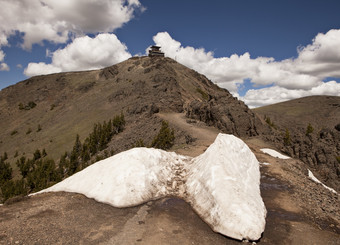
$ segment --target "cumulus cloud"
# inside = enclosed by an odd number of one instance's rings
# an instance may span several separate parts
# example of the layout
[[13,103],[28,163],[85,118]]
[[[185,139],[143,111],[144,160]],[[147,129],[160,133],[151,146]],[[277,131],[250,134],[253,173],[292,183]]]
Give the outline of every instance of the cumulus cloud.
[[225,88],[238,97],[238,89],[246,79],[250,80],[254,87],[266,85],[271,87],[258,90],[249,90],[247,94],[243,97],[247,104],[253,107],[314,94],[328,94],[340,96],[339,85],[335,81],[324,83],[323,80],[328,77],[340,77],[340,30],[331,30],[325,34],[320,33],[313,39],[312,44],[299,48],[297,58],[277,61],[272,57],[262,57],[252,58],[248,52],[241,55],[234,54],[228,57],[215,58],[213,52],[207,52],[202,48],[184,47],[181,43],[174,39],[166,32],[161,32],[153,37],[155,44],[161,46],[166,56],[170,57],[191,68],[205,75],[220,86]]
[[9,45],[8,38],[12,35],[20,34],[23,39],[22,47],[27,50],[30,50],[33,44],[48,41],[55,43],[65,43],[72,38],[83,36],[87,33],[91,33],[95,34],[103,32],[112,32],[126,23],[132,18],[135,11],[139,10],[143,11],[143,7],[138,0],[100,0],[98,1],[88,0],[22,0],[18,1],[8,0],[0,0],[0,50],[2,46]]
[[5,57],[5,55],[3,51],[1,49],[0,52],[0,71],[8,71],[10,70],[9,66],[5,63],[3,61]]
[[87,33],[111,32],[120,27],[131,19],[135,10],[141,7],[139,0],[102,0],[98,1],[88,0],[22,0],[18,1],[6,0],[0,0],[1,7],[0,12],[0,44],[5,45],[9,36],[15,34],[16,31],[23,33],[24,42],[23,47],[27,49],[31,48],[32,44],[46,40],[58,43],[65,43],[72,34],[77,35]]
[[308,96],[317,95],[321,95],[340,96],[340,84],[335,81],[331,81],[327,82],[321,82],[316,86],[309,90],[297,89],[289,89],[277,86],[274,86],[257,90],[253,89],[248,90],[244,97],[238,97],[245,102],[249,107],[253,108],[281,102],[298,98]]
[[53,53],[49,53],[52,57],[52,64],[41,63],[29,63],[24,72],[26,76],[31,76],[43,74],[48,74],[66,71],[73,71],[97,69],[112,65],[127,59],[132,55],[127,51],[127,47],[119,41],[115,34],[102,33],[93,38],[87,36],[75,38],[72,43],[71,43],[64,48],[58,50]]
[[0,63],[0,71],[9,71],[10,70],[9,66],[5,63]]

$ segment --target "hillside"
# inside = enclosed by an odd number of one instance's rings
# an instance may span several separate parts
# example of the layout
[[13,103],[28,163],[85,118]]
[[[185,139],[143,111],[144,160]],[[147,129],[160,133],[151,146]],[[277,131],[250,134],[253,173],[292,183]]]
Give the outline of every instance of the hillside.
[[[113,116],[123,112],[127,123],[123,142],[115,143],[107,150],[117,152],[128,149],[138,138],[149,144],[160,126],[161,119],[157,116],[157,112],[183,112],[190,118],[203,121],[210,125],[214,125],[225,132],[241,136],[257,134],[257,124],[262,125],[244,103],[231,96],[229,92],[215,85],[205,77],[169,58],[134,57],[119,64],[100,70],[81,72],[71,72],[34,77],[4,89],[0,91],[0,129],[0,155],[7,151],[10,162],[15,161],[14,156],[17,150],[19,158],[24,153],[29,157],[37,149],[45,148],[49,156],[55,159],[59,159],[60,155],[71,148],[78,133],[82,141],[89,134],[94,124],[110,120]],[[191,138],[176,132],[178,135],[176,143],[183,144]]]
[[[281,150],[292,155],[291,151],[296,144],[285,146],[282,133],[286,128],[274,114],[265,114],[274,122],[275,126],[269,126],[260,112],[250,110],[244,103],[231,96],[229,92],[216,86],[204,76],[168,58],[135,57],[121,63],[101,70],[82,72],[73,72],[34,77],[0,91],[0,155],[7,151],[12,166],[15,170],[15,179],[20,175],[14,162],[22,156],[32,157],[35,150],[45,148],[49,157],[59,163],[60,155],[67,151],[72,151],[78,133],[82,142],[92,130],[95,123],[103,123],[122,113],[126,119],[125,129],[112,137],[106,148],[101,150],[92,157],[91,162],[95,161],[97,157],[104,158],[131,148],[140,140],[149,146],[161,127],[163,119],[169,123],[169,127],[174,129],[175,141],[169,151],[193,157],[200,155],[212,144],[219,132],[229,133],[242,137],[261,163],[261,182],[260,186],[261,194],[267,210],[266,227],[260,242],[264,244],[308,244],[312,241],[318,244],[338,244],[340,225],[338,194],[333,193],[308,178],[308,168],[321,180],[325,181],[314,166],[310,167],[296,159],[281,160],[262,153],[260,149],[266,147]],[[214,232],[193,210],[186,202],[173,196],[147,202],[135,207],[120,209],[100,203],[79,194],[59,192],[9,199],[0,209],[0,242],[24,244],[39,243],[49,244],[54,243],[72,244],[76,243],[93,244],[154,244],[160,241],[165,244],[239,244],[239,242]],[[296,134],[305,137],[301,130],[306,127],[303,123],[300,130],[296,129]],[[315,147],[316,133],[308,136]],[[294,132],[291,128],[291,141],[295,142]],[[335,142],[329,140],[330,147],[336,146]],[[322,169],[332,170],[332,166],[328,166]],[[335,183],[328,180],[325,184],[330,185]]]
[[274,142],[277,147],[291,156],[298,158],[309,165],[309,167],[315,170],[319,178],[330,186],[338,191],[340,190],[340,135],[340,97],[330,96],[311,96],[254,109],[253,110],[263,121],[267,123],[272,133],[264,136],[264,139]]

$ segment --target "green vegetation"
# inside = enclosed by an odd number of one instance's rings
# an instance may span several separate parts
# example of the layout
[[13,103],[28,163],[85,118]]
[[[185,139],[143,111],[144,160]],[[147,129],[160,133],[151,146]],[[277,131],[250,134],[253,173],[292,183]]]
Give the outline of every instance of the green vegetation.
[[286,128],[286,129],[283,140],[284,140],[284,145],[289,146],[287,145],[291,145],[291,139],[289,130]]
[[[38,148],[33,154],[31,159],[24,156],[20,157],[16,163],[21,174],[21,180],[12,180],[12,169],[9,163],[5,162],[8,158],[6,151],[0,159],[0,186],[1,190],[0,197],[0,201],[4,201],[12,197],[20,195],[24,195],[44,189],[81,170],[91,164],[90,160],[93,158],[97,161],[101,160],[110,154],[105,150],[103,155],[98,155],[97,153],[105,149],[114,135],[124,131],[125,119],[123,113],[122,113],[107,122],[99,123],[95,124],[91,133],[82,143],[78,134],[76,137],[74,145],[70,152],[65,152],[60,158],[59,164],[56,164],[54,160],[47,158],[47,153],[44,148],[41,152]],[[111,151],[111,155],[115,152]]]
[[35,108],[37,104],[35,102],[31,101],[29,102],[27,103],[29,104],[23,105],[25,104],[21,103],[18,104],[19,110],[29,110],[34,108],[34,106]]
[[123,112],[121,115],[116,116],[111,120],[107,122],[99,123],[95,124],[92,131],[89,135],[82,144],[78,134],[71,152],[67,152],[61,157],[59,167],[63,168],[59,171],[67,173],[67,175],[71,175],[81,170],[91,164],[89,162],[92,156],[100,157],[97,154],[97,153],[107,148],[107,145],[111,140],[113,136],[123,131],[125,126],[125,120]]
[[271,121],[270,117],[267,117],[265,114],[265,121],[270,127],[275,128],[275,126],[274,122]]
[[0,186],[2,189],[3,184],[11,179],[12,179],[12,168],[11,168],[9,163],[5,161],[8,159],[8,156],[6,152],[2,155],[4,156],[0,156]]
[[340,164],[340,156],[337,156],[336,159],[339,164]]
[[13,130],[10,134],[12,136],[18,133],[18,131],[17,130]]
[[310,123],[309,123],[306,130],[306,136],[311,135],[309,134],[313,133],[314,129]]
[[134,148],[135,147],[146,147],[146,146],[143,140],[141,139],[140,139],[136,141],[135,144],[134,143],[132,147]]
[[162,121],[162,125],[160,130],[158,134],[156,135],[151,144],[151,148],[152,147],[165,150],[168,149],[169,149],[174,145],[174,141],[175,137],[174,134],[174,130],[169,128],[169,126],[168,122],[164,121]]
[[209,100],[209,96],[208,93],[207,93],[200,88],[196,88],[196,91],[201,94],[202,98],[207,101]]

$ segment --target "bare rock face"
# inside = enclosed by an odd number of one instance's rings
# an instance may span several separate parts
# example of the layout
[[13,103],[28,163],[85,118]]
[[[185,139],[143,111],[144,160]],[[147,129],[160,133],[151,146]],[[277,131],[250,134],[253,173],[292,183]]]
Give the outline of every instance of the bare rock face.
[[233,97],[216,97],[207,102],[195,100],[190,103],[187,109],[186,113],[187,117],[205,122],[209,125],[215,126],[224,132],[229,133],[236,135],[243,136],[253,136],[258,135],[257,126],[260,126],[261,124],[257,117],[253,114],[243,102],[238,100]]
[[[308,165],[312,169],[314,170],[318,178],[326,184],[339,192],[340,184],[340,128],[339,124],[340,114],[340,97],[334,96],[311,96],[264,107],[253,110],[264,119],[272,125],[267,125],[267,132],[263,131],[262,133],[265,139],[274,143],[277,148],[293,157],[298,158]],[[286,133],[289,132],[289,137]]]

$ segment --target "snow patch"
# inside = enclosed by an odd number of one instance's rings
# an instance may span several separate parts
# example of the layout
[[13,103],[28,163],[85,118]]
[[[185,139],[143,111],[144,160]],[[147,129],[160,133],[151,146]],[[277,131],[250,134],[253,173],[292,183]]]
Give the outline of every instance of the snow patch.
[[213,230],[236,239],[258,240],[265,228],[266,209],[260,194],[260,178],[259,163],[255,156],[244,142],[233,135],[219,134],[213,144],[201,155],[195,158],[188,157],[156,149],[144,148],[135,148],[98,162],[77,173],[61,182],[38,193],[62,191],[81,193],[100,202],[106,203],[118,207],[125,207],[134,206],[155,199],[167,196],[177,196],[189,202],[203,220],[211,226]]
[[219,134],[213,144],[201,155],[193,159],[188,175],[187,184],[188,199],[192,206],[215,231],[237,239],[258,240],[265,227],[266,210],[260,194],[260,178],[259,163],[254,155],[246,144],[238,138],[232,135],[225,135]]
[[260,165],[266,165],[267,166],[271,164],[266,162],[265,162],[261,162],[263,163],[260,163]]
[[325,188],[334,193],[337,194],[337,192],[333,189],[327,186],[317,179],[312,172],[308,169],[308,177],[315,182],[320,184]]
[[161,198],[170,194],[167,188],[167,182],[171,181],[173,173],[171,167],[186,159],[186,157],[160,150],[149,148],[135,148],[103,160],[91,165],[83,170],[47,189],[40,192],[52,192],[61,191],[81,193],[90,198],[94,198],[97,201],[109,204],[116,207],[123,207],[136,206],[149,200]]
[[263,151],[262,152],[267,154],[273,157],[274,157],[282,159],[290,159],[290,157],[284,155],[272,149],[264,148],[259,150]]

